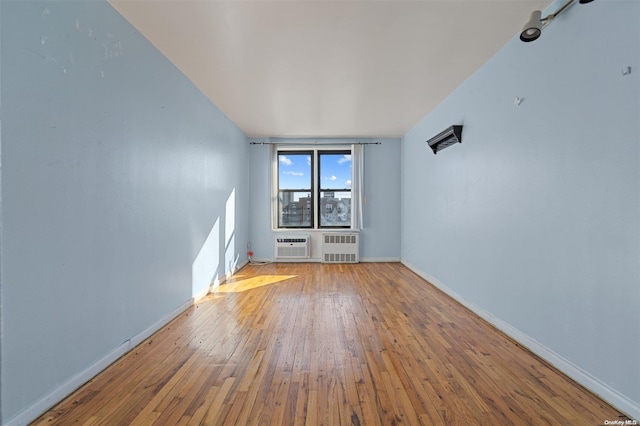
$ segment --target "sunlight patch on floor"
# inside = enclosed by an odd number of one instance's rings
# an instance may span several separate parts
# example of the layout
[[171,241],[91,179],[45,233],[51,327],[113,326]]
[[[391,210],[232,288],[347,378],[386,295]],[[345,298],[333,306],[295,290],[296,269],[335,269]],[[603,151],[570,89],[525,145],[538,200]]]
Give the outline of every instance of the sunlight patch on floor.
[[215,293],[234,293],[247,291],[253,289],[262,287],[280,282],[289,279],[297,277],[297,275],[262,275],[250,278],[242,279],[242,275],[235,275],[233,279],[217,287]]

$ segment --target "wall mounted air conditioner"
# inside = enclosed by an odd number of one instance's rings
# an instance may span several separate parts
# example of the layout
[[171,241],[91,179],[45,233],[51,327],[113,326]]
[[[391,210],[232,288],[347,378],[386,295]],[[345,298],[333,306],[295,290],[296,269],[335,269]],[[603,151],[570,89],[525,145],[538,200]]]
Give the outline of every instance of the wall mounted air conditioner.
[[277,236],[275,240],[275,255],[276,259],[302,259],[310,257],[310,238],[307,234],[302,236]]
[[448,128],[437,135],[426,141],[431,149],[432,149],[434,154],[456,143],[461,143],[462,125],[453,125]]
[[359,263],[359,235],[356,233],[322,233],[322,263]]

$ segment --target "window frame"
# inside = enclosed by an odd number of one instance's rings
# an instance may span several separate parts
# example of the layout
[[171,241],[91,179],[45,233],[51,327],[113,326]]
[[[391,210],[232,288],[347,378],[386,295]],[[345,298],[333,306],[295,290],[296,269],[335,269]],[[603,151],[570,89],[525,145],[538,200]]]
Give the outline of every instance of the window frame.
[[[336,153],[353,155],[353,145],[331,145],[317,146],[285,144],[274,144],[272,153],[272,225],[274,231],[314,230],[317,231],[333,229],[337,230],[346,229],[354,229],[354,219],[352,209],[349,224],[342,226],[333,226],[329,225],[321,226],[320,211],[321,206],[320,195],[321,177],[319,176],[320,168],[320,162],[319,158],[321,154],[325,154]],[[280,177],[280,155],[306,154],[311,155],[311,222],[310,226],[280,226],[280,194],[281,190],[279,185]],[[353,188],[348,188],[341,192],[348,192],[353,195]],[[351,178],[353,181],[354,169],[351,163]],[[351,202],[353,206],[354,201],[352,198]]]
[[[317,229],[350,229],[352,226],[351,212],[348,225],[322,225],[322,200],[321,193],[330,191],[337,192],[348,192],[352,194],[351,188],[322,188],[322,161],[321,159],[323,155],[352,155],[352,150],[350,147],[347,149],[337,149],[317,150],[317,177],[316,181],[317,185],[317,192],[316,196],[317,206],[317,216],[318,218]],[[353,177],[352,165],[350,165],[351,177]]]
[[[305,149],[285,150],[277,149],[276,154],[276,161],[277,165],[276,170],[276,204],[275,208],[277,213],[275,222],[277,226],[277,229],[315,229],[315,224],[314,205],[315,199],[314,192],[315,170],[314,166],[315,160],[315,150]],[[310,155],[311,157],[309,184],[309,188],[283,189],[280,188],[280,155],[284,152],[290,155]],[[281,225],[280,208],[279,210],[281,192],[309,192],[311,205],[309,210],[310,218],[310,223],[308,226],[298,225],[287,226]]]

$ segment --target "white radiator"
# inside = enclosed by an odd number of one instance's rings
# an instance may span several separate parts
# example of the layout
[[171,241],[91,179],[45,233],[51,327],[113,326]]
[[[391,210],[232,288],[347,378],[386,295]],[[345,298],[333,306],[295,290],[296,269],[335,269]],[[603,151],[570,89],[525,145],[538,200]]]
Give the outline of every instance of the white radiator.
[[310,236],[277,236],[275,242],[275,258],[310,258]]
[[322,233],[322,263],[359,263],[359,235],[356,233]]

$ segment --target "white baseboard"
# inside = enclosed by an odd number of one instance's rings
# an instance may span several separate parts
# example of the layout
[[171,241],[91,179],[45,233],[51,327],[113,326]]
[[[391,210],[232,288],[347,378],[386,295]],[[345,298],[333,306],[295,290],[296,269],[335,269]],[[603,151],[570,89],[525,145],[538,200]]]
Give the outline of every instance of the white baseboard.
[[396,263],[401,261],[402,260],[398,257],[388,257],[383,258],[360,258],[360,262],[365,263]]
[[245,260],[238,264],[235,269],[233,273],[235,274],[235,272],[239,271],[241,269],[250,262],[248,261],[250,260],[246,259]]
[[445,285],[436,278],[420,270],[403,260],[402,264],[480,317],[543,359],[563,373],[628,416],[633,419],[640,419],[640,404],[627,397],[584,370],[553,351],[505,321],[501,320],[482,308],[466,300],[450,288]]
[[26,425],[41,415],[53,406],[65,398],[121,357],[160,329],[194,304],[192,298],[163,317],[158,321],[138,334],[127,340],[114,350],[83,371],[77,374],[65,383],[8,421],[4,426],[21,426]]
[[321,259],[319,258],[305,258],[301,259],[291,258],[277,258],[272,260],[273,263],[321,263]]
[[191,299],[192,304],[195,304],[205,297],[209,294],[211,293],[211,287],[215,284],[211,283],[209,287],[207,287],[193,295]]
[[[280,258],[276,259],[252,259],[258,263],[322,263],[322,259],[318,258],[292,259],[287,259]],[[365,263],[373,263],[380,262],[378,263],[395,262],[401,262],[401,259],[398,257],[389,257],[387,258],[359,258],[360,262]]]

